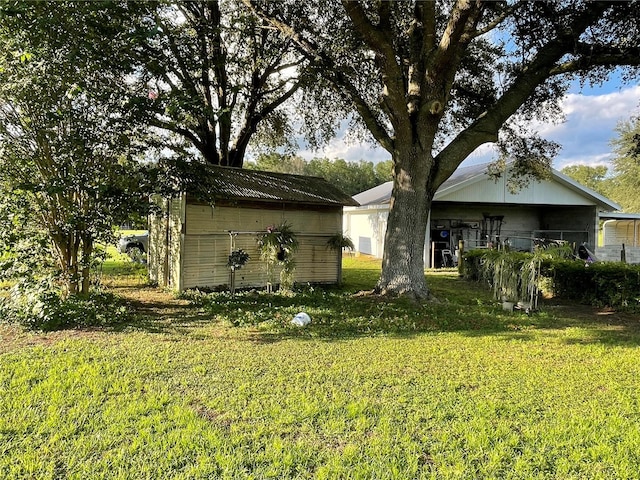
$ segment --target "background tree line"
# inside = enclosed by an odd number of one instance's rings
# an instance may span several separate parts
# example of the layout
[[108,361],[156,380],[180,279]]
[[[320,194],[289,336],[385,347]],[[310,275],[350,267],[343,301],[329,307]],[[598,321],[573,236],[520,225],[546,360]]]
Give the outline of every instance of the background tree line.
[[374,164],[370,161],[349,162],[342,159],[314,158],[308,162],[299,156],[271,153],[258,155],[255,160],[246,163],[246,168],[276,172],[302,175],[323,177],[328,181],[350,195],[357,194],[381,184],[392,180],[392,172],[393,164],[391,160],[382,161]]
[[563,168],[562,172],[580,183],[609,198],[620,204],[624,212],[640,213],[640,167],[640,118],[635,117],[619,124],[616,130],[618,136],[611,141],[614,155],[611,161],[611,169],[604,165],[593,166],[579,165],[574,165]]

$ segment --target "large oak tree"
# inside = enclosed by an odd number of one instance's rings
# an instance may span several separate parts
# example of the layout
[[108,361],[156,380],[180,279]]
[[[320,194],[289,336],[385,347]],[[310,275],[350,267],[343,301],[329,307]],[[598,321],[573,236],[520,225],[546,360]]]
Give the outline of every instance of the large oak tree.
[[169,2],[138,2],[135,18],[128,24],[137,47],[133,50],[139,69],[135,78],[140,97],[137,110],[151,125],[172,133],[177,141],[164,144],[180,152],[195,148],[207,163],[242,168],[246,151],[252,140],[273,147],[285,144],[293,139],[289,113],[283,108],[305,81],[305,67],[307,60],[297,52],[292,41],[254,16],[240,0],[193,0]]
[[486,143],[495,142],[515,164],[516,170],[526,172],[547,165],[557,146],[538,138],[529,126],[532,120],[558,115],[557,100],[566,92],[570,80],[579,76],[587,81],[601,82],[613,68],[625,64],[624,77],[633,79],[640,61],[640,2],[558,1],[554,2],[457,0],[441,1],[320,0],[304,2],[280,2],[245,0],[259,16],[291,39],[336,93],[336,104],[355,110],[370,135],[391,154],[394,164],[394,184],[386,234],[382,273],[377,288],[380,292],[425,298],[430,295],[423,272],[423,254],[429,209],[436,190],[475,149]]

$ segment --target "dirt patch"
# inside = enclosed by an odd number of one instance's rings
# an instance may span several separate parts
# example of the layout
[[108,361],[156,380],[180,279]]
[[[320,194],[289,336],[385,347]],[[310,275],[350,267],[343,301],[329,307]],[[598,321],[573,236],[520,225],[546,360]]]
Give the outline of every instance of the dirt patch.
[[[198,321],[211,319],[195,307],[191,306],[187,300],[179,299],[172,294],[157,288],[141,286],[115,286],[109,290],[124,299],[135,311],[139,320],[129,326],[155,332],[161,332]],[[0,322],[0,354],[23,348],[38,346],[50,346],[64,340],[77,339],[103,338],[115,329],[97,327],[72,329],[49,332],[28,331],[18,325],[5,324]]]

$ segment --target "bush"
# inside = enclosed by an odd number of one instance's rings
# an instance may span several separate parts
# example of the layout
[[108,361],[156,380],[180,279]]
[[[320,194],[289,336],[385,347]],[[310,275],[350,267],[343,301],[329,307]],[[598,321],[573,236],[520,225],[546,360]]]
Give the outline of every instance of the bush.
[[87,297],[72,296],[67,298],[62,297],[60,291],[53,287],[50,280],[46,279],[35,283],[18,283],[11,290],[9,296],[0,300],[0,316],[6,323],[17,323],[31,330],[37,330],[50,331],[71,328],[114,325],[119,324],[132,320],[133,312],[120,298],[110,293],[102,292],[93,292]]
[[[582,260],[545,257],[540,259],[540,278],[537,284],[544,284],[554,296],[600,307],[606,306],[620,308],[640,309],[640,265],[632,265],[610,262],[586,263]],[[478,281],[485,281],[495,289],[498,281],[492,276],[487,274],[487,265],[495,264],[499,258],[504,257],[503,264],[509,266],[511,276],[518,275],[523,276],[523,266],[535,258],[535,254],[528,254],[507,252],[503,253],[493,250],[474,250],[466,253],[460,273],[466,278]]]
[[554,294],[563,298],[571,299],[596,306],[625,307],[635,309],[640,308],[640,265],[631,265],[615,262],[585,264],[581,261],[557,261],[544,265],[545,274],[552,279],[552,290]]

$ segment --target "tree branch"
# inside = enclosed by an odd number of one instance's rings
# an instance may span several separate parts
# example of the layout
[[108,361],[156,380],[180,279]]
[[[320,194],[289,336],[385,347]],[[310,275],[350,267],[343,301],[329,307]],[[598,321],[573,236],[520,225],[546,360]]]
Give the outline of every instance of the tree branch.
[[524,67],[512,84],[494,105],[477,118],[471,125],[459,134],[436,156],[437,170],[434,175],[434,186],[438,186],[450,176],[464,159],[478,147],[484,143],[497,141],[499,130],[507,119],[512,116],[535,90],[541,84],[550,76],[558,61],[566,54],[573,51],[575,44],[575,39],[593,20],[598,18],[611,5],[600,2],[592,2],[581,14],[576,17],[571,25],[554,40],[547,43],[534,57],[528,66]]
[[490,22],[482,28],[475,31],[470,37],[471,39],[479,37],[488,33],[496,28],[523,5],[529,2],[527,0],[521,0],[503,10],[503,12],[496,17]]
[[348,96],[364,122],[376,140],[389,152],[393,152],[394,142],[384,126],[379,122],[376,116],[356,87],[344,73],[337,69],[332,59],[321,51],[317,45],[303,37],[285,22],[267,14],[263,11],[251,0],[242,1],[257,15],[285,35],[292,39],[298,50],[315,66],[321,69],[323,77]]
[[578,52],[582,52],[579,57],[560,64],[551,70],[551,75],[558,75],[590,70],[593,66],[640,65],[640,47],[634,47],[619,49],[580,43],[578,46]]
[[[376,60],[381,70],[382,82],[385,87],[382,93],[383,100],[391,114],[391,118],[399,119],[407,116],[406,91],[403,81],[402,68],[396,63],[396,54],[393,44],[390,29],[384,30],[378,28],[370,22],[358,1],[342,0],[342,4],[347,14],[351,19],[355,28],[369,47],[376,52]],[[383,5],[387,2],[382,2],[380,9],[380,24],[385,25],[390,23],[391,12],[388,4]],[[395,122],[394,126],[397,130],[401,125]]]

